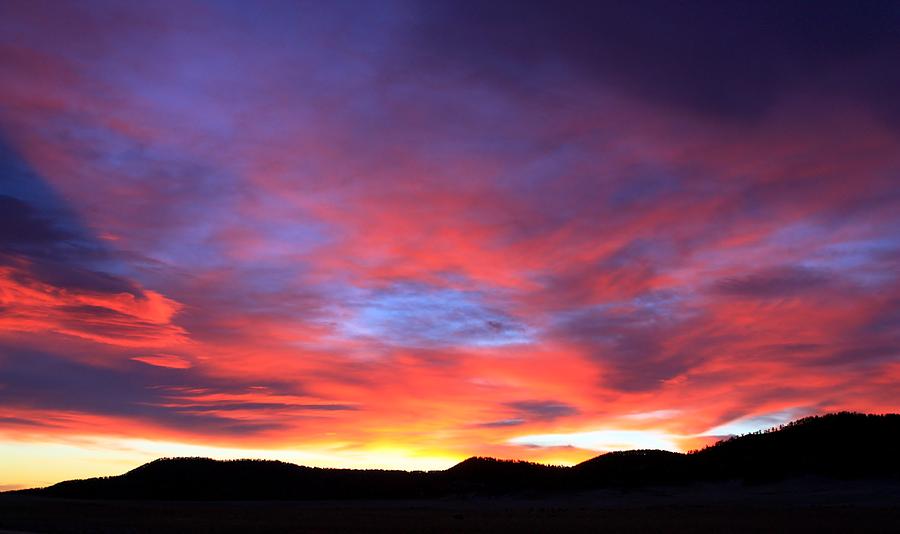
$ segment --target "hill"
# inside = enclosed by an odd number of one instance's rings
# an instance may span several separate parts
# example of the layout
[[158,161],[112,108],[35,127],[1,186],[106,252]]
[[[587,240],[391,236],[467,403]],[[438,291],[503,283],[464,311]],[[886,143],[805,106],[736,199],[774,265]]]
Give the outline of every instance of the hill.
[[526,462],[474,457],[443,471],[421,472],[312,468],[274,461],[248,460],[219,461],[202,458],[177,458],[156,460],[119,476],[68,481],[45,488],[25,490],[19,493],[52,497],[115,499],[234,500],[413,498],[477,494],[482,495],[565,492],[604,488],[627,488],[737,480],[746,483],[763,483],[801,477],[822,477],[834,479],[900,478],[900,415],[869,415],[846,412],[805,418],[778,428],[725,440],[704,449],[686,454],[654,450],[641,450],[607,453],[572,467],[555,467]]
[[749,481],[775,480],[807,475],[846,478],[854,478],[874,476],[900,476],[900,414],[872,415],[843,412],[829,415],[807,417],[777,428],[720,441],[712,446],[688,455],[693,468],[700,470],[699,476],[709,479],[741,479]]

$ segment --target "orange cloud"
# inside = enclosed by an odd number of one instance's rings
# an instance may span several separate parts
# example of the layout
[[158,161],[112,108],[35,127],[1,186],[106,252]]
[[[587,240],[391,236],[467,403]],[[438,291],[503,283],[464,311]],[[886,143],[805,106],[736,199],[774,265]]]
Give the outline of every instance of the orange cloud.
[[36,333],[54,332],[123,347],[159,347],[185,345],[188,341],[185,331],[170,322],[181,306],[157,292],[145,291],[139,297],[128,293],[104,294],[87,292],[53,286],[30,277],[27,271],[22,268],[0,266],[0,306],[12,311],[0,317],[1,330]]

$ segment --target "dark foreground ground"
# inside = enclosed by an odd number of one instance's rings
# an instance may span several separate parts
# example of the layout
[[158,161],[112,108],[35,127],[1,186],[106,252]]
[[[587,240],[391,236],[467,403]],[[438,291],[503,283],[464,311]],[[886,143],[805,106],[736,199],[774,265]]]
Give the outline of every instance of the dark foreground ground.
[[750,487],[737,484],[719,484],[677,489],[593,492],[571,496],[472,498],[453,498],[434,500],[383,501],[215,502],[111,501],[59,499],[7,494],[0,495],[0,531],[26,532],[133,533],[162,532],[449,532],[706,532],[834,532],[900,532],[900,482],[853,482],[824,484],[814,481],[793,482]]

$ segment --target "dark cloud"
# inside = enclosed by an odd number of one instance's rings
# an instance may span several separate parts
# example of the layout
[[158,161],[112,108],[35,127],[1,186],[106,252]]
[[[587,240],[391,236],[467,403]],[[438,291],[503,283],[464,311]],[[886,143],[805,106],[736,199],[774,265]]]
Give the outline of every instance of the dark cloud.
[[559,82],[538,80],[543,64],[562,64],[595,81],[665,104],[715,116],[743,119],[761,115],[782,93],[794,89],[821,94],[850,95],[871,106],[878,114],[900,120],[900,106],[895,96],[900,90],[900,75],[895,67],[900,59],[900,5],[886,0],[856,3],[833,0],[811,3],[797,0],[762,2],[709,0],[686,2],[643,0],[624,2],[543,1],[454,1],[422,2],[423,20],[417,37],[418,51],[428,63],[501,79],[523,88]]
[[68,233],[54,226],[52,222],[40,217],[32,207],[19,199],[6,195],[0,194],[0,247],[7,248],[16,248],[23,246],[54,244],[71,238]]
[[825,358],[814,362],[819,365],[823,364],[841,366],[847,366],[860,368],[864,368],[868,365],[885,363],[887,361],[900,359],[900,338],[897,344],[876,344],[866,343],[865,340],[859,340],[858,345],[842,349],[835,351]]
[[532,420],[552,420],[563,417],[577,415],[579,412],[575,407],[559,401],[545,400],[527,400],[507,403],[506,406],[520,413],[522,417]]
[[894,289],[893,298],[889,298],[876,307],[869,320],[861,327],[860,335],[893,335],[900,338],[900,287]]
[[671,340],[695,329],[698,318],[683,310],[667,296],[657,300],[653,294],[645,294],[628,305],[591,307],[569,312],[555,327],[553,334],[564,341],[580,345],[589,357],[601,364],[604,383],[609,387],[623,391],[648,391],[660,387],[664,381],[685,372],[704,359],[709,344],[716,340],[712,334],[692,336],[680,345],[671,344]]
[[63,200],[10,146],[0,139],[0,224],[0,249],[7,251],[12,250],[33,255],[53,255],[66,246],[85,247],[90,235]]
[[504,407],[515,412],[515,415],[507,418],[480,423],[474,426],[485,428],[500,428],[517,426],[536,421],[551,421],[561,418],[580,414],[578,409],[564,402],[553,400],[524,400],[504,403]]
[[63,262],[45,261],[31,263],[30,272],[32,276],[48,284],[58,287],[106,293],[128,293],[139,297],[143,293],[136,283],[128,279],[108,273],[81,267]]
[[499,428],[517,426],[524,424],[526,421],[525,419],[515,418],[513,419],[507,419],[492,421],[481,423],[475,426],[486,428]]
[[[47,352],[0,345],[0,404],[5,406],[35,409],[77,411],[110,416],[126,417],[186,430],[224,434],[257,432],[283,426],[276,421],[266,420],[242,421],[203,411],[236,410],[234,403],[223,403],[223,407],[212,405],[199,406],[189,400],[190,391],[200,388],[207,392],[241,394],[255,391],[260,386],[285,394],[300,394],[300,386],[293,384],[246,382],[213,378],[205,375],[194,369],[174,369],[142,365],[133,361],[122,367],[102,367],[90,365]],[[302,410],[351,409],[342,405],[299,405]]]
[[127,319],[131,317],[115,310],[100,306],[88,305],[73,305],[71,306],[57,306],[56,309],[65,313],[76,315],[86,318],[94,317],[104,319]]
[[135,283],[120,276],[103,271],[102,267],[115,268],[115,255],[104,247],[79,220],[60,197],[54,193],[34,171],[0,140],[0,265],[10,265],[27,272],[27,276],[19,272],[20,283],[28,284],[29,280],[36,280],[59,288],[108,293],[128,292],[137,297],[143,293]]
[[741,276],[728,278],[718,281],[715,285],[715,290],[721,294],[753,298],[778,298],[796,296],[821,289],[830,284],[832,280],[827,273],[809,268],[794,266],[783,266]]
[[40,427],[49,427],[54,426],[43,421],[39,421],[16,417],[0,417],[0,426],[17,426]]
[[240,403],[219,403],[211,405],[189,404],[185,404],[178,407],[179,411],[192,412],[208,412],[248,410],[274,410],[327,411],[354,411],[359,409],[359,406],[344,404],[301,404],[279,403],[251,402],[242,402]]

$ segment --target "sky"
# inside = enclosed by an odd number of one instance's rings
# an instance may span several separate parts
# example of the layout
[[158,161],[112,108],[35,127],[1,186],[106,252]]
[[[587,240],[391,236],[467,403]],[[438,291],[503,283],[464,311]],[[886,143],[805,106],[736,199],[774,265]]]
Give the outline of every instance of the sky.
[[839,410],[880,413],[900,410],[900,22],[898,2],[573,1],[163,1],[155,2],[6,0],[0,11],[0,490],[122,472],[162,455],[270,458],[317,466],[440,469],[475,454],[569,465],[610,450],[649,448],[684,451],[805,416]]

